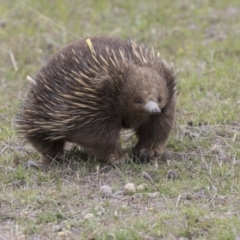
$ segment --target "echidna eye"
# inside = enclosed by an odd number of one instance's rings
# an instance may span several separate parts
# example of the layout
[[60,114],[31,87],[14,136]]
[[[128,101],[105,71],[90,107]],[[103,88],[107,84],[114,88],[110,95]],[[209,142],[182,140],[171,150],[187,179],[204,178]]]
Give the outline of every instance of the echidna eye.
[[142,102],[143,101],[139,98],[135,98],[137,99],[134,99],[134,103],[137,104],[141,104]]
[[159,96],[158,101],[160,104],[162,100]]

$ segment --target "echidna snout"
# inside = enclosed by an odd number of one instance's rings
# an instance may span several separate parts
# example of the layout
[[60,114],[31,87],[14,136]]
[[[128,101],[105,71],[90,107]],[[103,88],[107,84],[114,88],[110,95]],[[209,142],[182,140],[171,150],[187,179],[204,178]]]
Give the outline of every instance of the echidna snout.
[[161,113],[161,110],[156,102],[152,101],[148,101],[145,105],[144,108],[149,112],[153,114],[157,114]]

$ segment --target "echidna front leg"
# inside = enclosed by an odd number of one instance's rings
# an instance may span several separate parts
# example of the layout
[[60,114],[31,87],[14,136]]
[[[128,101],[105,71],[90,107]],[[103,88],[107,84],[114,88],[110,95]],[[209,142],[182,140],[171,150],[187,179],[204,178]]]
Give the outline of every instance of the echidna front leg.
[[52,162],[53,161],[58,161],[60,160],[63,153],[64,147],[64,141],[49,141],[39,138],[29,138],[28,140],[32,145],[41,155],[41,164],[43,168],[47,168]]
[[126,160],[128,160],[129,156],[128,152],[124,151],[121,149],[121,145],[120,142],[117,142],[115,146],[115,148],[112,154],[110,154],[109,158],[108,156],[108,160],[111,164],[115,165],[113,164],[118,164],[125,163]]
[[136,132],[138,139],[138,141],[133,151],[134,156],[136,157],[142,162],[148,161],[150,159],[156,157],[161,156],[164,151],[166,142],[167,142],[168,138],[173,127],[174,121],[174,115],[171,115],[167,117],[161,116],[152,116],[152,118],[147,122],[142,125],[137,129],[136,128]]
[[111,164],[117,164],[124,163],[127,158],[128,158],[128,154],[121,149],[120,143],[117,142],[116,144],[112,143],[100,145],[102,146],[98,149],[94,149],[93,153],[97,156],[98,159],[106,161]]
[[[78,144],[82,146],[85,150],[86,151],[92,155],[96,156],[98,160],[108,162],[112,164],[118,164],[122,162],[125,162],[126,157],[127,159],[127,154],[121,149],[121,145],[119,141],[119,132],[117,131],[110,131],[105,130],[103,134],[100,134],[101,132],[98,133],[98,137],[94,137],[89,140],[91,141],[85,142],[78,142]],[[102,129],[106,129],[108,128],[104,128]]]

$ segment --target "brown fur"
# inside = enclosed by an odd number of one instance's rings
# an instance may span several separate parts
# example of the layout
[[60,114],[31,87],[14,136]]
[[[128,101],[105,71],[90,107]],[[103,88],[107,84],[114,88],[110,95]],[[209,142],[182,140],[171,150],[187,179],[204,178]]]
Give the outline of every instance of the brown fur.
[[[138,137],[138,141],[134,149],[135,152],[145,151],[151,156],[162,153],[165,144],[173,127],[175,114],[175,76],[168,64],[147,47],[139,45],[132,41],[127,41],[115,38],[92,37],[90,47],[85,40],[78,41],[67,46],[52,57],[39,71],[30,86],[28,92],[16,118],[17,128],[41,155],[43,164],[48,165],[52,160],[60,157],[63,152],[65,141],[77,143],[87,151],[101,159],[115,161],[123,160],[125,156],[119,143],[119,133],[122,128],[131,128],[135,130]],[[148,101],[156,103],[161,110],[161,113],[151,113],[144,108]]]

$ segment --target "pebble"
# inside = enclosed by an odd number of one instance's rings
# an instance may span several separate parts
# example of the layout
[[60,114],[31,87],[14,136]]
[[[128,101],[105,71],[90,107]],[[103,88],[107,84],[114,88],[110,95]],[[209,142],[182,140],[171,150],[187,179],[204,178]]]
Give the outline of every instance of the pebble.
[[84,220],[87,220],[95,218],[93,217],[95,216],[91,213],[89,213],[84,216]]
[[58,232],[62,231],[62,226],[60,225],[55,225],[55,227],[54,225],[52,229],[53,231],[54,232]]
[[138,185],[136,189],[138,191],[143,191],[147,189],[148,187],[149,186],[145,183]]
[[61,237],[66,237],[70,235],[70,232],[68,231],[60,231],[59,233],[58,231],[58,236]]
[[136,193],[136,187],[134,183],[127,183],[124,188],[124,190],[123,194],[127,195],[131,195],[135,193]]
[[100,191],[102,195],[102,196],[107,197],[111,196],[112,194],[112,188],[111,187],[107,185],[103,185],[102,187],[101,185]]

